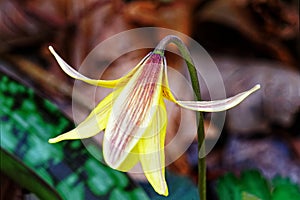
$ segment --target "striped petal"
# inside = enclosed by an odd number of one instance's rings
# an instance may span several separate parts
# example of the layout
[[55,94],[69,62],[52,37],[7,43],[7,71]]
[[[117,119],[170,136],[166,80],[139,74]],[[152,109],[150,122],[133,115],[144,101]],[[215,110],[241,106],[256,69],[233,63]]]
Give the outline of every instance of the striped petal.
[[51,139],[49,139],[48,143],[55,143],[59,142],[63,140],[82,139],[91,137],[95,135],[104,129],[105,129],[112,107],[112,101],[117,97],[120,92],[121,88],[111,93],[99,103],[95,109],[91,112],[89,116],[74,129],[70,131]]
[[137,70],[141,64],[147,57],[147,56],[134,68],[126,75],[119,79],[113,80],[99,80],[91,79],[81,74],[65,62],[55,51],[52,46],[48,46],[50,51],[53,55],[64,72],[74,79],[80,80],[92,85],[105,87],[108,88],[113,88],[117,86],[117,84],[124,83],[122,82],[127,82],[133,75]]
[[227,98],[222,100],[206,101],[180,101],[176,100],[169,88],[168,80],[167,76],[167,72],[165,69],[164,75],[164,79],[163,84],[164,82],[163,91],[163,96],[169,100],[175,103],[184,108],[196,111],[207,112],[218,112],[227,110],[234,107],[240,103],[251,94],[260,89],[260,85],[258,84],[249,90],[246,91],[238,94],[232,97]]
[[146,177],[156,192],[162,195],[168,196],[168,190],[165,178],[165,158],[164,147],[166,132],[167,119],[167,115],[165,105],[162,97],[160,101],[160,106],[155,115],[150,126],[147,130],[145,134],[138,143],[138,148],[140,160]]
[[128,169],[122,169],[122,164],[131,152],[145,132],[152,120],[159,104],[159,100],[161,95],[161,88],[163,68],[162,63],[162,57],[157,54],[151,54],[149,58],[145,62],[133,76],[129,82],[125,85],[120,95],[119,95],[114,103],[112,110],[106,129],[103,142],[103,150],[104,158],[108,165],[116,169],[123,171],[127,171]]

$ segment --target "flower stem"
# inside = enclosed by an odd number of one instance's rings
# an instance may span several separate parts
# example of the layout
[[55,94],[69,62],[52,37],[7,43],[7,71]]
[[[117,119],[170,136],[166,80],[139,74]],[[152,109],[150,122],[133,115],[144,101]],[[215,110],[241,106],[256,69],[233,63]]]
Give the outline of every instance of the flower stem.
[[[168,35],[170,36],[166,36],[163,40],[162,39],[155,49],[154,52],[163,52],[168,44],[173,43],[177,46],[183,58],[184,58],[187,65],[191,80],[193,89],[194,90],[195,98],[197,101],[201,101],[201,95],[198,76],[197,75],[197,71],[189,51],[183,42],[179,37],[172,35]],[[204,125],[203,116],[202,112],[197,112],[196,114],[198,123],[198,127],[197,131],[198,137],[198,188],[199,192],[200,200],[206,200],[206,171],[205,148],[205,142]],[[201,153],[200,151],[201,148]]]

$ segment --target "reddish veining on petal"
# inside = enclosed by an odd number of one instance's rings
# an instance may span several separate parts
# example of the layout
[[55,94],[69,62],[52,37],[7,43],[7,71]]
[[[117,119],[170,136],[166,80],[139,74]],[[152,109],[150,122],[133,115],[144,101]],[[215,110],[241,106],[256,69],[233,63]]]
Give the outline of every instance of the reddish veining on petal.
[[[141,124],[145,119],[151,108],[151,105],[153,105],[153,98],[155,93],[162,89],[159,85],[157,85],[161,78],[160,74],[162,70],[162,56],[157,54],[153,54],[144,62],[143,69],[140,73],[140,75],[136,81],[135,85],[129,93],[126,99],[122,108],[124,108],[121,112],[119,117],[114,123],[113,132],[114,134],[111,139],[110,150],[112,162],[115,163],[120,156],[123,152],[125,148],[131,141],[135,136],[135,134]],[[121,134],[121,136],[118,135]]]

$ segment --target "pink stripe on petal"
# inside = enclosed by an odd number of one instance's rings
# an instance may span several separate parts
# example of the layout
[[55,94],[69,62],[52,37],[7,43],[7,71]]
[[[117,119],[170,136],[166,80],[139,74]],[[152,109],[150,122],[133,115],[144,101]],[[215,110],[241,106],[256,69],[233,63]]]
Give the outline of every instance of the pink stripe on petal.
[[134,147],[144,133],[148,125],[150,124],[158,104],[159,104],[159,98],[161,94],[161,87],[163,68],[162,56],[157,54],[152,54],[145,62],[128,83],[124,87],[121,93],[114,103],[111,115],[106,128],[103,144],[103,151],[106,162],[113,168],[118,168],[126,158],[128,154]]

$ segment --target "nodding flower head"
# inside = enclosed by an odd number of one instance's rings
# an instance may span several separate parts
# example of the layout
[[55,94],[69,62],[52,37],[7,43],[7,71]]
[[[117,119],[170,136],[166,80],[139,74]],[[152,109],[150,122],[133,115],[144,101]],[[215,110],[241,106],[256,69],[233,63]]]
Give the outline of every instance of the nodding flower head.
[[259,84],[249,90],[226,99],[213,101],[179,101],[173,95],[169,87],[168,81],[166,60],[162,52],[155,51],[150,53],[134,68],[129,73],[117,80],[99,80],[91,79],[81,74],[68,65],[54,50],[51,46],[49,48],[51,52],[64,72],[74,78],[93,85],[115,89],[101,101],[85,120],[72,130],[49,140],[50,144],[65,140],[89,138],[104,130],[103,151],[105,161],[112,168],[123,171],[128,171],[138,162],[140,162],[146,177],[156,192],[162,195],[168,196],[168,189],[165,178],[165,159],[164,146],[166,133],[167,119],[166,107],[164,101],[166,99],[173,102],[179,106],[190,110],[206,112],[217,112],[227,110],[235,106],[241,102],[252,93],[260,88]]

